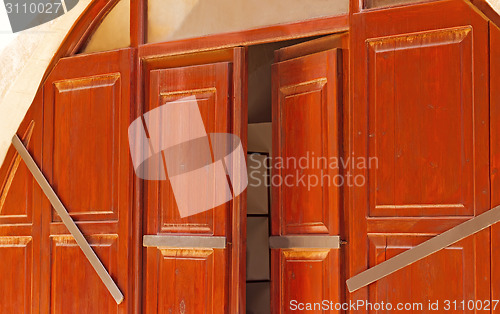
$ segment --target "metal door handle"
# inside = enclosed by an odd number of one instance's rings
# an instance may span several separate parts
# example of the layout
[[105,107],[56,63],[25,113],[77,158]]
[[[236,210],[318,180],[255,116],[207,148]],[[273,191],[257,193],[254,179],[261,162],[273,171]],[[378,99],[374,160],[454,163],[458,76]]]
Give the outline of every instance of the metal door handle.
[[302,248],[318,248],[339,249],[340,247],[341,241],[339,236],[333,236],[311,235],[291,235],[287,236],[271,236],[269,239],[269,244],[271,249],[275,249]]

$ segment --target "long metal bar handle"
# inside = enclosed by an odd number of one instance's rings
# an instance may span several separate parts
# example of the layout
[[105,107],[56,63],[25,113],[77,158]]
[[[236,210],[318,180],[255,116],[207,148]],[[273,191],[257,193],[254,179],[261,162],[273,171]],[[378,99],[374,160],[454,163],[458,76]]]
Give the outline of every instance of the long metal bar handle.
[[385,277],[434,253],[443,249],[494,224],[500,221],[500,205],[489,210],[438,235],[373,267],[366,270],[352,277],[346,281],[349,292],[353,292]]
[[85,238],[52,188],[20,139],[15,135],[12,140],[12,142],[17,151],[40,186],[42,190],[49,200],[51,204],[61,218],[64,224],[72,235],[83,252],[108,290],[115,300],[118,305],[123,301],[124,297],[119,288],[101,262]]

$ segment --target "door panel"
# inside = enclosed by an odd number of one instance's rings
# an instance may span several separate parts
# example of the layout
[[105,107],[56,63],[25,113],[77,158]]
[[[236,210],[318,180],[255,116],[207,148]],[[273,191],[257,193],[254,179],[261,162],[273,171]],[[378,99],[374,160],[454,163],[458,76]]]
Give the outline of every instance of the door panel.
[[[274,159],[272,179],[272,236],[294,235],[299,236],[329,235],[334,236],[340,235],[340,215],[341,201],[339,184],[334,184],[334,180],[339,180],[339,167],[329,167],[330,158],[339,158],[341,154],[341,139],[342,67],[341,49],[336,49],[345,40],[345,36],[332,36],[277,50],[275,56],[276,63],[272,66],[273,98],[273,149]],[[271,301],[273,313],[285,313],[294,312],[290,301],[307,302],[320,302],[325,299],[340,303],[341,297],[340,249],[286,248],[273,248],[271,254]],[[303,55],[300,51],[311,52]]]
[[[40,245],[41,191],[20,156],[12,145],[8,151],[3,165],[0,169],[0,259],[2,263],[2,271],[0,275],[0,313],[39,313],[40,285]],[[37,162],[41,162],[42,111],[42,95],[39,91],[19,128],[17,134],[30,153]]]
[[[459,28],[431,31],[370,40],[368,45],[369,133],[373,139],[370,143],[368,157],[378,159],[378,167],[370,169],[369,178],[372,197],[369,216],[441,216],[472,215],[474,211],[473,175],[475,170],[473,155],[474,144],[473,135],[472,73],[472,28],[468,26]],[[429,129],[432,133],[418,132]],[[408,73],[419,73],[409,77]]]
[[41,312],[46,313],[77,313],[100,312],[111,313],[126,312],[131,304],[131,283],[135,276],[130,274],[131,268],[130,249],[139,243],[131,243],[131,170],[128,146],[127,130],[131,120],[131,68],[133,64],[133,56],[131,49],[61,59],[48,78],[44,86],[44,143],[43,171],[48,180],[107,270],[116,282],[125,297],[124,302],[118,306],[47,200],[43,202],[42,250],[52,253],[42,256],[42,299]]
[[[274,274],[273,280],[280,280],[279,283],[272,282],[272,306],[274,313],[286,313],[293,312],[294,300],[300,302],[320,303],[324,300],[331,300],[338,303],[341,294],[339,282],[340,266],[340,261],[339,250],[335,249],[328,250],[320,249],[272,249],[272,256],[273,266],[272,270]],[[281,305],[279,310],[277,306],[278,302]]]
[[[51,129],[54,135],[53,157],[53,166],[54,188],[58,190],[58,195],[63,203],[70,203],[74,206],[68,210],[75,219],[88,220],[114,220],[118,218],[118,191],[119,167],[115,166],[119,164],[119,146],[112,143],[119,143],[120,128],[120,115],[124,115],[121,100],[121,85],[128,82],[122,82],[119,73],[106,74],[64,79],[53,83],[54,89],[54,121],[60,121]],[[74,161],[85,156],[85,163],[80,167],[74,167]],[[54,221],[61,221],[54,210],[53,215]],[[88,182],[99,182],[99,184],[88,184]],[[84,108],[85,104],[89,104],[89,108]],[[82,113],[86,118],[82,119]]]
[[[431,296],[431,300],[473,300],[475,296],[475,278],[474,238],[467,238],[400,270],[393,274],[382,279],[371,285],[369,289],[370,297],[370,302],[389,302],[421,303],[426,307]],[[406,250],[419,244],[431,238],[430,236],[380,236],[369,236],[369,263],[370,267],[374,266],[399,254]],[[397,290],[397,300],[393,292]]]
[[[245,308],[244,300],[245,290],[244,256],[241,236],[246,233],[244,218],[246,214],[244,193],[225,203],[208,210],[191,215],[182,215],[180,201],[189,201],[182,198],[176,198],[171,177],[164,180],[144,180],[145,234],[162,236],[172,239],[188,238],[196,242],[198,237],[226,237],[226,248],[196,247],[177,245],[150,247],[145,248],[144,273],[144,313],[236,313]],[[230,133],[238,135],[246,148],[246,137],[242,130],[246,128],[246,114],[241,117],[237,115],[246,109],[246,100],[241,83],[244,72],[240,72],[245,50],[237,48],[226,50],[176,56],[163,57],[144,60],[145,92],[145,114],[161,106],[179,106],[189,97],[194,97],[203,124],[201,134],[220,133]],[[169,137],[163,140],[153,130],[150,134],[151,143],[167,142],[180,143],[177,147],[187,144],[185,139],[199,137],[194,115],[192,119],[178,119],[166,127],[169,131],[161,131]],[[182,153],[162,152],[164,163],[189,166],[190,154],[207,154],[211,165],[218,143],[209,141],[209,148],[201,152],[199,147]],[[191,191],[191,198],[213,199],[203,191]],[[149,131],[156,122],[145,122]]]
[[276,160],[273,177],[283,178],[282,184],[272,183],[277,186],[273,191],[273,235],[317,233],[337,235],[339,231],[338,209],[339,201],[338,190],[318,183],[307,186],[307,181],[296,182],[303,176],[307,178],[322,178],[323,173],[333,179],[338,173],[338,169],[323,169],[321,165],[301,167],[300,158],[309,158],[315,161],[314,157],[339,156],[339,110],[338,106],[339,96],[338,89],[337,66],[339,53],[335,49],[273,64],[273,91],[275,95],[273,106],[273,152],[285,162],[279,163],[280,158]]
[[[349,277],[392,257],[489,209],[489,133],[487,69],[488,23],[466,4],[458,0],[444,3],[431,3],[364,13],[354,19],[352,49],[353,71],[352,143],[351,154],[357,158],[376,158],[376,163],[364,168],[352,167],[353,175],[365,177],[366,185],[348,189],[349,242]],[[478,233],[349,295],[352,300],[367,300],[371,302],[427,302],[426,300],[488,300],[490,276],[490,240],[489,229]],[[437,12],[447,12],[446,18],[440,17]],[[412,287],[404,290],[402,285]],[[458,283],[450,287],[449,282]]]
[[[225,300],[216,295],[221,288],[224,289],[225,282],[220,280],[226,276],[222,273],[226,270],[220,265],[225,265],[226,261],[226,255],[224,250],[218,249],[179,249],[165,248],[159,249],[153,248],[148,250],[148,259],[156,259],[159,266],[158,274],[154,274],[148,273],[147,283],[154,282],[154,286],[150,284],[148,287],[157,291],[150,300],[156,300],[156,304],[158,304],[157,313],[178,313],[190,311],[195,311],[195,313],[202,313],[209,312],[213,309],[224,309],[225,305]],[[196,280],[196,284],[193,284],[193,280]],[[171,293],[175,291],[178,293]]]
[[32,236],[6,237],[0,237],[0,258],[2,261],[3,270],[0,274],[0,305],[3,313],[31,313],[32,281],[33,260],[32,247]]

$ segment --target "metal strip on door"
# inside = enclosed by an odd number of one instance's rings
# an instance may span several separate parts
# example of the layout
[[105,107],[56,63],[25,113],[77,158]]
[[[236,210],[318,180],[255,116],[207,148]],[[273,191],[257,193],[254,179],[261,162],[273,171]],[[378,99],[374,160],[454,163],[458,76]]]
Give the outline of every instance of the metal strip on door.
[[289,236],[271,236],[269,239],[269,244],[271,249],[307,248],[318,248],[339,249],[340,247],[341,241],[339,236],[332,236],[310,235],[291,235]]

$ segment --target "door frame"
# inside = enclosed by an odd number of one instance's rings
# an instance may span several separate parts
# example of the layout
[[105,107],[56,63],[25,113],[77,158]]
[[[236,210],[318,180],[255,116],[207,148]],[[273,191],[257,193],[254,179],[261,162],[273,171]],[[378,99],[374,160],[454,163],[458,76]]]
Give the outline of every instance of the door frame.
[[[351,95],[349,109],[349,130],[346,147],[348,153],[352,152],[356,156],[370,157],[367,153],[371,135],[369,128],[370,121],[366,114],[368,106],[368,57],[367,40],[374,38],[386,38],[402,34],[423,33],[430,31],[466,26],[485,17],[470,4],[460,0],[429,2],[394,8],[371,10],[353,15],[351,22],[351,48],[349,57],[358,63],[351,63],[350,68],[351,77],[349,91]],[[367,169],[357,169],[352,167],[353,176],[361,175],[367,179],[367,185],[360,188],[352,187],[345,190],[345,213],[347,218],[345,222],[348,226],[348,236],[349,248],[346,252],[346,261],[345,270],[348,277],[352,277],[369,267],[368,256],[368,243],[367,239],[368,231],[367,220],[370,203],[369,194],[374,193],[370,189],[370,175]],[[349,300],[369,300],[371,292],[367,286],[352,293],[347,294]],[[484,85],[474,84],[474,103],[488,101],[484,99],[489,94]],[[474,29],[475,35],[482,34],[480,40],[474,37],[473,50],[477,49],[485,42],[488,32],[482,32],[486,27],[487,22],[485,18],[483,27]],[[478,56],[474,53],[474,81],[480,81],[479,73],[485,69],[475,66],[487,60],[479,60]],[[436,235],[464,221],[457,216],[449,220],[449,224],[442,226],[443,230],[435,230]],[[482,200],[475,210],[477,215],[489,209],[489,202]],[[483,240],[489,238],[488,229],[475,236]],[[401,27],[398,18],[403,17],[413,22]],[[375,28],[369,28],[376,23],[387,22],[392,21],[383,27]],[[447,12],[447,19],[435,19],[439,12]],[[398,25],[399,29],[393,25]]]

